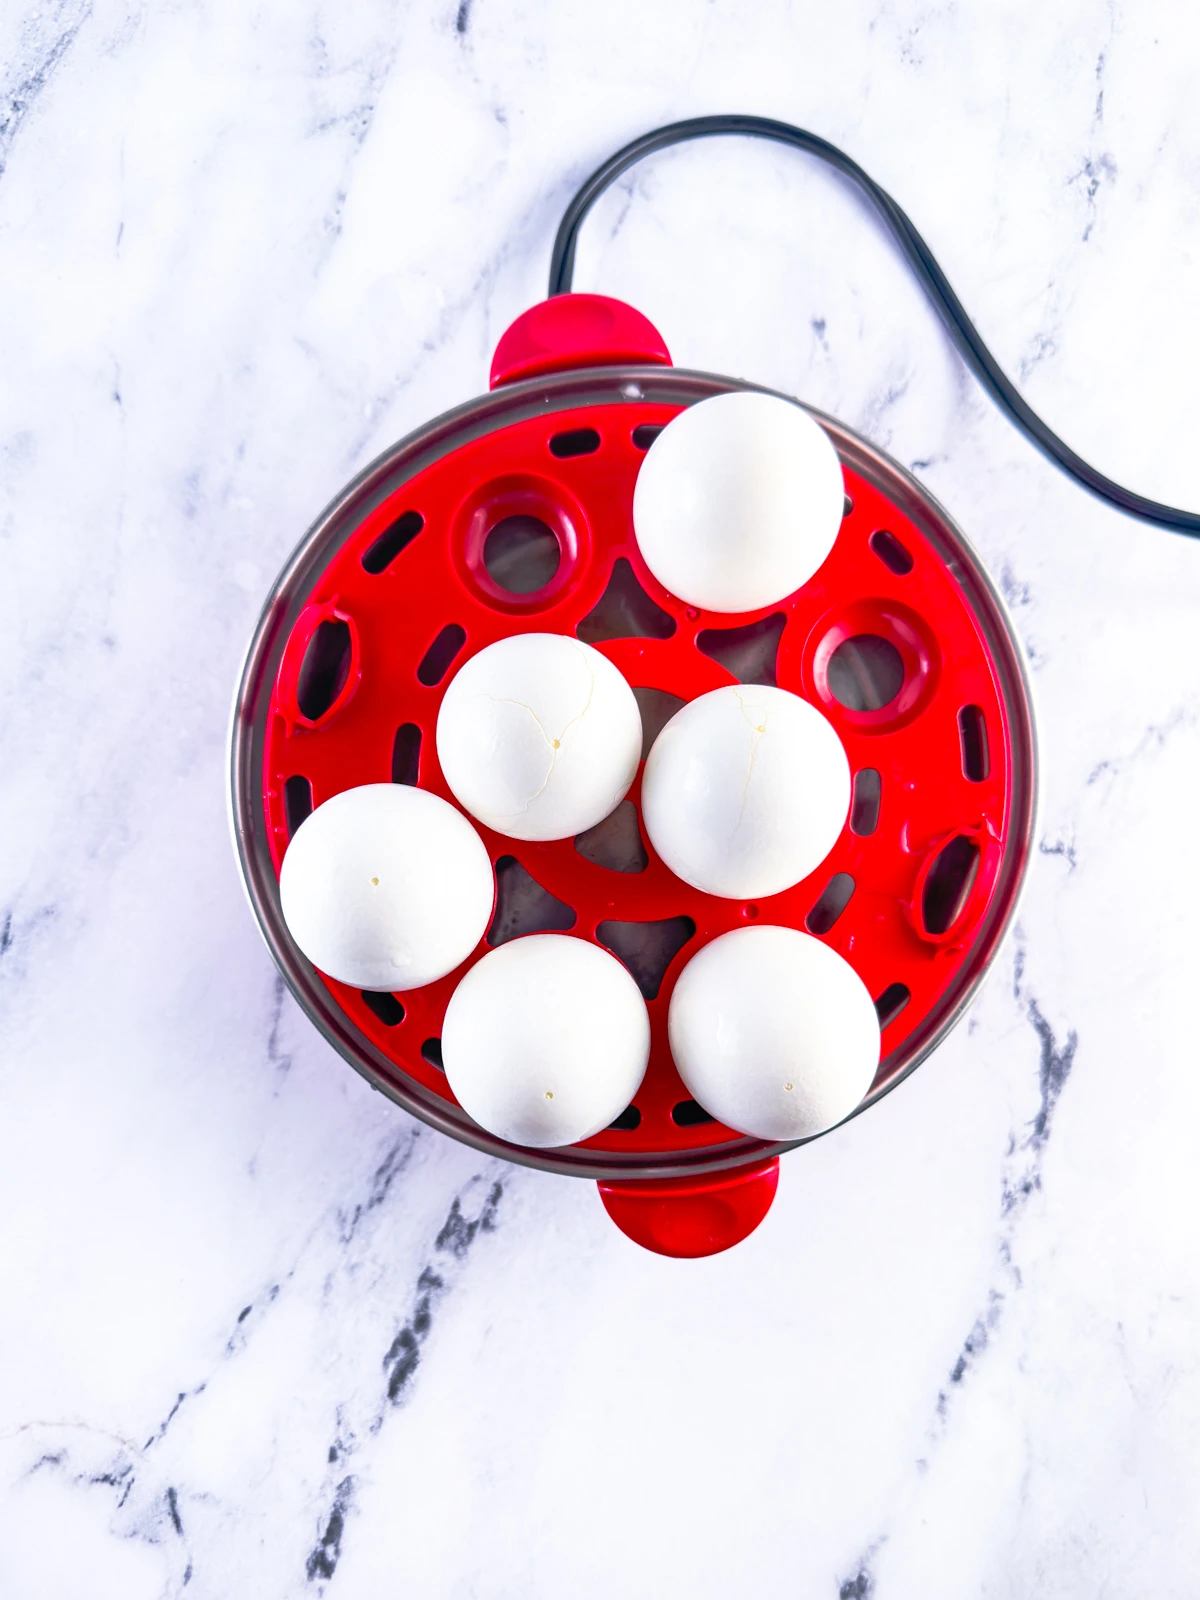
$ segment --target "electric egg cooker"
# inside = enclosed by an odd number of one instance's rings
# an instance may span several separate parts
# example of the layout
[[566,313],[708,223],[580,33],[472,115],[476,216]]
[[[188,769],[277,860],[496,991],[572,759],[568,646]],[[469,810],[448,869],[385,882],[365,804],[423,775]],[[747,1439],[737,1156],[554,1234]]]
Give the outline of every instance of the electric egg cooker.
[[[639,312],[608,297],[564,293],[525,312],[498,342],[489,393],[426,424],[383,454],[343,491],[307,533],[273,588],[252,639],[235,707],[230,751],[234,832],[246,889],[268,946],[297,1001],[326,1038],[372,1085],[423,1121],[495,1157],[596,1181],[607,1212],[630,1238],[664,1255],[701,1256],[730,1247],[758,1225],[774,1197],[783,1146],[749,1138],[714,1121],[687,1095],[667,1047],[667,1007],[678,971],[706,941],[758,918],[820,936],[855,968],[877,1002],[883,1058],[861,1113],[913,1071],[960,1018],[992,962],[1015,907],[1031,848],[1037,765],[1028,683],[1010,622],[981,562],[950,518],[905,470],[839,422],[818,413],[845,470],[845,516],[833,551],[812,579],[781,604],[738,616],[696,611],[661,588],[640,558],[630,517],[635,477],[654,435],[688,404],[753,384],[673,367],[661,336]],[[519,631],[573,633],[605,653],[635,689],[649,724],[701,693],[737,681],[775,682],[818,706],[840,735],[854,776],[851,812],[833,851],[807,880],[757,904],[717,898],[689,887],[665,868],[626,807],[623,847],[598,838],[527,844],[479,827],[500,884],[497,915],[468,965],[512,934],[551,928],[602,944],[626,962],[647,997],[653,1039],[648,1071],[632,1105],[610,1128],[580,1144],[549,1151],[513,1146],[479,1128],[454,1101],[439,1062],[442,1016],[463,970],[399,996],[364,993],[324,977],[300,954],[281,918],[277,876],[291,834],[312,808],[353,785],[412,781],[450,801],[433,738],[440,701],[457,665],[488,644]],[[554,541],[537,588],[507,581],[488,538],[500,526]]]

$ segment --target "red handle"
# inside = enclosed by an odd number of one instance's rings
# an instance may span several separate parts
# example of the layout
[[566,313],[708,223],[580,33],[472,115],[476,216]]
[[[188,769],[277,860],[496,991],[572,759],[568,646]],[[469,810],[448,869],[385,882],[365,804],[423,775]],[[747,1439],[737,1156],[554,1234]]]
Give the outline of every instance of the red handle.
[[589,294],[562,294],[534,305],[511,324],[497,344],[490,371],[490,388],[552,372],[579,367],[630,364],[672,364],[664,340],[648,319],[634,308],[614,298]]
[[716,1254],[733,1246],[752,1233],[766,1215],[777,1191],[779,1167],[778,1157],[730,1173],[641,1182],[621,1180],[598,1183],[599,1195],[610,1217],[627,1237],[650,1251],[678,1258],[693,1258]]

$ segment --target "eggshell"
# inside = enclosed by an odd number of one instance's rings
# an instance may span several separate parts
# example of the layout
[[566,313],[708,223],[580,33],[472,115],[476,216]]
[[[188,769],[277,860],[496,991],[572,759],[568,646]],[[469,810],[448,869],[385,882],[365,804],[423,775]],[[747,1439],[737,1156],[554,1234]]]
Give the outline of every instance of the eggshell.
[[663,727],[647,758],[642,785],[642,816],[652,845],[673,873],[705,892],[729,898],[758,898],[778,893],[800,881],[818,866],[834,845],[848,814],[851,784],[848,759],[836,732],[820,712],[796,695],[774,687],[742,685],[713,690],[686,705]]
[[792,1141],[818,1135],[847,1117],[868,1093],[880,1060],[880,1029],[871,996],[851,965],[821,941],[792,929],[767,924],[723,934],[701,949],[681,972],[670,1001],[668,1024],[671,1049],[680,1077],[695,1100],[720,1122],[743,1133],[766,1140]]
[[800,588],[817,571],[833,547],[844,513],[844,480],[837,452],[822,426],[799,405],[769,394],[740,391],[704,399],[678,414],[654,440],[640,468],[633,499],[633,517],[638,547],[652,574],[674,595],[694,606],[725,613],[749,611],[774,604]]
[[438,759],[449,787],[466,810],[490,828],[516,839],[540,841],[572,837],[601,821],[622,801],[633,780],[641,753],[641,723],[636,700],[621,673],[597,650],[572,638],[552,633],[517,634],[488,646],[464,664],[451,683],[441,704],[436,733]]
[[486,1130],[515,1144],[545,1149],[578,1142],[602,1130],[627,1108],[641,1083],[649,1056],[650,1026],[645,1001],[628,971],[613,957],[589,941],[551,933],[517,939],[490,952],[466,973],[450,1000],[441,1035],[443,1061],[449,1084],[462,1107]]
[[463,962],[486,932],[495,896],[491,861],[475,828],[455,807],[434,794],[403,784],[374,784],[348,789],[318,806],[297,830],[284,856],[279,882],[282,914],[293,939],[313,965],[333,979],[366,990],[405,991],[437,980]]

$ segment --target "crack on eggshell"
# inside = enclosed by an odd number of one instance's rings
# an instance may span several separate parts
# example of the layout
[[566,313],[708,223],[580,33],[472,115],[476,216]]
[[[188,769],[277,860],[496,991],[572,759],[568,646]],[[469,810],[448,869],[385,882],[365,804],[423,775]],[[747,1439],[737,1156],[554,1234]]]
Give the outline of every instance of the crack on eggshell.
[[540,733],[550,747],[554,749],[554,741],[550,739],[541,720],[528,704],[518,701],[511,697],[499,697],[481,691],[480,697],[488,700],[495,704],[512,704],[526,711],[534,720]]
[[558,743],[565,739],[567,729],[584,716],[590,708],[594,695],[596,683],[595,671],[587,657],[580,652],[580,657],[589,675],[589,686],[586,701],[581,711],[567,721],[560,732]]
[[550,738],[542,721],[532,707],[511,697],[499,697],[485,693],[481,695],[495,704],[505,703],[515,705],[529,713],[551,752],[550,763],[545,776],[540,785],[519,810],[500,814],[504,820],[527,815],[531,807],[547,788],[555,772],[559,751],[568,729],[585,716],[591,705],[595,693],[596,681],[595,672],[587,658],[580,653],[580,658],[589,675],[589,684],[585,703],[581,710],[564,723],[557,739]]
[[758,749],[767,728],[772,712],[767,712],[761,724],[756,724],[747,709],[741,694],[735,689],[734,693],[742,713],[752,730],[753,735],[749,760],[738,817],[729,835],[730,847],[743,822]]

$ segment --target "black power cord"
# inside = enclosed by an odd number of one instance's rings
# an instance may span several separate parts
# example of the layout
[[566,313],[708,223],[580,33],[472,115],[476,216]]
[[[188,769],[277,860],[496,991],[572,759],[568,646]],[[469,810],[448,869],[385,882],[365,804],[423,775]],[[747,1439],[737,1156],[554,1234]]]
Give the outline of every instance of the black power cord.
[[563,215],[553,246],[549,285],[550,296],[571,291],[577,238],[582,222],[597,199],[624,171],[646,156],[679,143],[712,136],[741,135],[774,140],[819,157],[857,185],[873,205],[893,235],[963,358],[1003,412],[1046,457],[1088,491],[1124,512],[1188,537],[1200,537],[1200,514],[1162,505],[1113,482],[1081,458],[1034,412],[997,364],[920,234],[897,202],[842,150],[818,136],[787,123],[749,115],[726,114],[696,118],[667,125],[633,140],[596,169],[579,189]]

